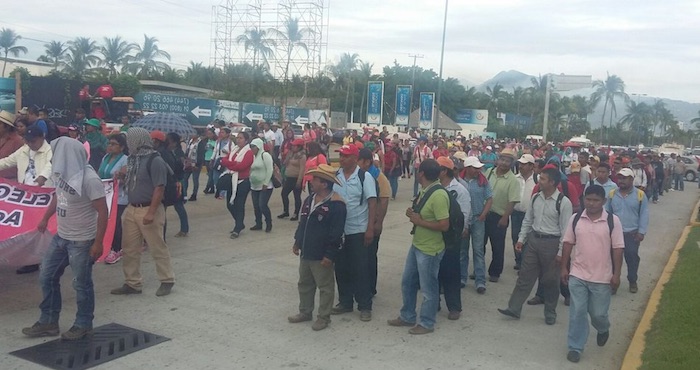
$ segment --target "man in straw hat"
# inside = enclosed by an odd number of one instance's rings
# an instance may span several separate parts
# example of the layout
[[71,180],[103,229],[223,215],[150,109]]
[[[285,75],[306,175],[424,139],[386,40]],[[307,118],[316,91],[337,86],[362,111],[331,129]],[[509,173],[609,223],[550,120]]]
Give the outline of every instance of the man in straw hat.
[[301,209],[300,221],[295,234],[295,240],[292,250],[294,254],[300,257],[298,289],[300,301],[298,314],[288,317],[289,323],[298,323],[312,320],[316,290],[318,287],[320,300],[317,320],[312,326],[313,330],[318,331],[326,328],[331,321],[330,315],[333,306],[335,287],[334,268],[333,264],[339,253],[346,220],[346,206],[340,195],[333,191],[334,184],[340,184],[335,174],[335,169],[331,166],[322,164],[306,173],[313,176],[310,185],[313,192],[304,202]]
[[[12,113],[2,110],[4,111],[0,111],[0,159],[6,158],[23,146],[24,142],[21,136],[17,132],[15,125],[14,126],[15,117]],[[11,180],[17,180],[17,170],[14,168],[7,168],[7,169],[0,171],[0,177]]]

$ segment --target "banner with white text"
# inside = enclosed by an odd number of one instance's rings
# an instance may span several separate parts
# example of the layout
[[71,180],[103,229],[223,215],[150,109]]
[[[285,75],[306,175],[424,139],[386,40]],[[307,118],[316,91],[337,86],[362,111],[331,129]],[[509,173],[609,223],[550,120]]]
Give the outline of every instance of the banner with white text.
[[[51,239],[57,230],[56,217],[52,216],[44,233],[37,232],[37,227],[55,195],[55,189],[26,185],[0,178],[0,265],[20,266],[40,263],[42,258],[49,246]],[[110,251],[116,225],[116,212],[117,190],[114,180],[103,180],[109,212],[109,218],[107,228],[103,242],[103,254],[98,261],[102,260]]]

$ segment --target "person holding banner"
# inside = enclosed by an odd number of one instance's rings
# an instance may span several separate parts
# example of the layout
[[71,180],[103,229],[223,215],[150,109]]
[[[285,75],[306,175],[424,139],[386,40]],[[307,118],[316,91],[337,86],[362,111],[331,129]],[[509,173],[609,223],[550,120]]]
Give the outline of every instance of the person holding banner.
[[[122,167],[127,165],[128,156],[126,154],[126,136],[120,133],[116,133],[109,136],[107,151],[98,170],[98,174],[101,179],[112,179],[118,174]],[[121,218],[128,204],[128,198],[126,188],[122,182],[119,182],[117,195],[118,193],[116,221],[110,253],[105,257],[105,264],[113,264],[119,261],[122,256],[122,225]]]
[[[0,111],[0,159],[5,158],[9,156],[23,146],[24,142],[22,138],[18,133],[14,123],[15,119],[15,115],[7,111]],[[0,171],[0,177],[10,180],[17,180],[17,173],[15,168],[8,168],[7,169]]]
[[41,316],[33,326],[22,329],[22,333],[30,337],[55,336],[59,334],[59,317],[62,303],[60,287],[60,280],[66,267],[70,266],[74,275],[73,286],[76,291],[77,313],[73,326],[60,336],[65,340],[77,340],[91,334],[94,315],[95,298],[92,277],[92,266],[103,250],[102,243],[107,226],[108,212],[105,190],[101,180],[95,171],[88,163],[86,150],[79,141],[64,136],[54,140],[51,145],[54,161],[52,169],[56,186],[56,192],[44,216],[37,227],[38,232],[45,232],[50,218],[56,213],[57,219],[57,231],[42,262],[40,280],[44,299],[40,304]]

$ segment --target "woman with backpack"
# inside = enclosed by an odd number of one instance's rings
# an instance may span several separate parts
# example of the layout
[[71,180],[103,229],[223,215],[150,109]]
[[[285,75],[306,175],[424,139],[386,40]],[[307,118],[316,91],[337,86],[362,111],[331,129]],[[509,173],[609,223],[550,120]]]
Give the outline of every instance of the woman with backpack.
[[272,225],[271,212],[269,206],[269,201],[274,188],[272,183],[273,167],[273,162],[272,157],[264,148],[264,144],[261,139],[257,138],[250,143],[250,149],[254,156],[250,171],[250,182],[255,218],[255,225],[249,229],[253,231],[262,230],[262,219],[264,215],[266,226],[264,231],[269,233],[272,229]]

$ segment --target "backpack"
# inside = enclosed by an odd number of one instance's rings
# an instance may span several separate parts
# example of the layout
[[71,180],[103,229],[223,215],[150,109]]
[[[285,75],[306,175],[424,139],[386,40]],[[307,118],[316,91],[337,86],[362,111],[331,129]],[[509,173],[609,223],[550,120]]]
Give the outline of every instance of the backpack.
[[[413,208],[415,212],[420,212],[429,198],[436,191],[441,189],[448,193],[449,201],[449,225],[448,230],[443,232],[443,238],[446,247],[458,247],[460,238],[464,229],[464,215],[458,202],[457,201],[457,191],[447,191],[441,184],[428,189],[419,202],[415,199],[413,203]],[[415,233],[415,224],[411,233]]]
[[[637,190],[638,204],[638,215],[640,215],[642,206],[643,199],[646,195],[643,191],[637,188],[634,188]],[[609,199],[612,200],[617,189],[612,189],[609,194]]]
[[[162,204],[167,207],[173,205],[179,201],[181,197],[181,192],[178,186],[178,182],[175,178],[173,170],[170,167],[167,162],[165,164],[168,170],[166,183],[164,188],[164,192],[162,200]],[[150,178],[151,175],[151,166],[153,161],[155,157],[160,156],[157,152],[150,155],[146,163],[147,169]]]
[[[559,193],[559,194],[556,201],[556,210],[559,215],[561,214],[561,208],[560,210],[562,200],[566,196],[562,193]],[[531,202],[531,207],[535,206],[534,205],[535,200],[538,198],[541,193],[542,192],[537,192],[532,198]]]
[[[362,205],[364,201],[364,183],[366,171],[359,169],[358,173],[358,177],[360,181],[361,185],[362,194],[360,198],[360,203],[358,204]],[[379,188],[378,179],[374,178],[375,187],[377,198],[379,197]]]
[[[609,229],[609,233],[612,243],[612,234],[614,226],[613,214],[612,212],[608,212],[607,221]],[[583,208],[578,212],[577,212],[574,218],[572,225],[573,229],[574,237],[576,237],[576,228],[577,224],[581,217],[584,209]]]

